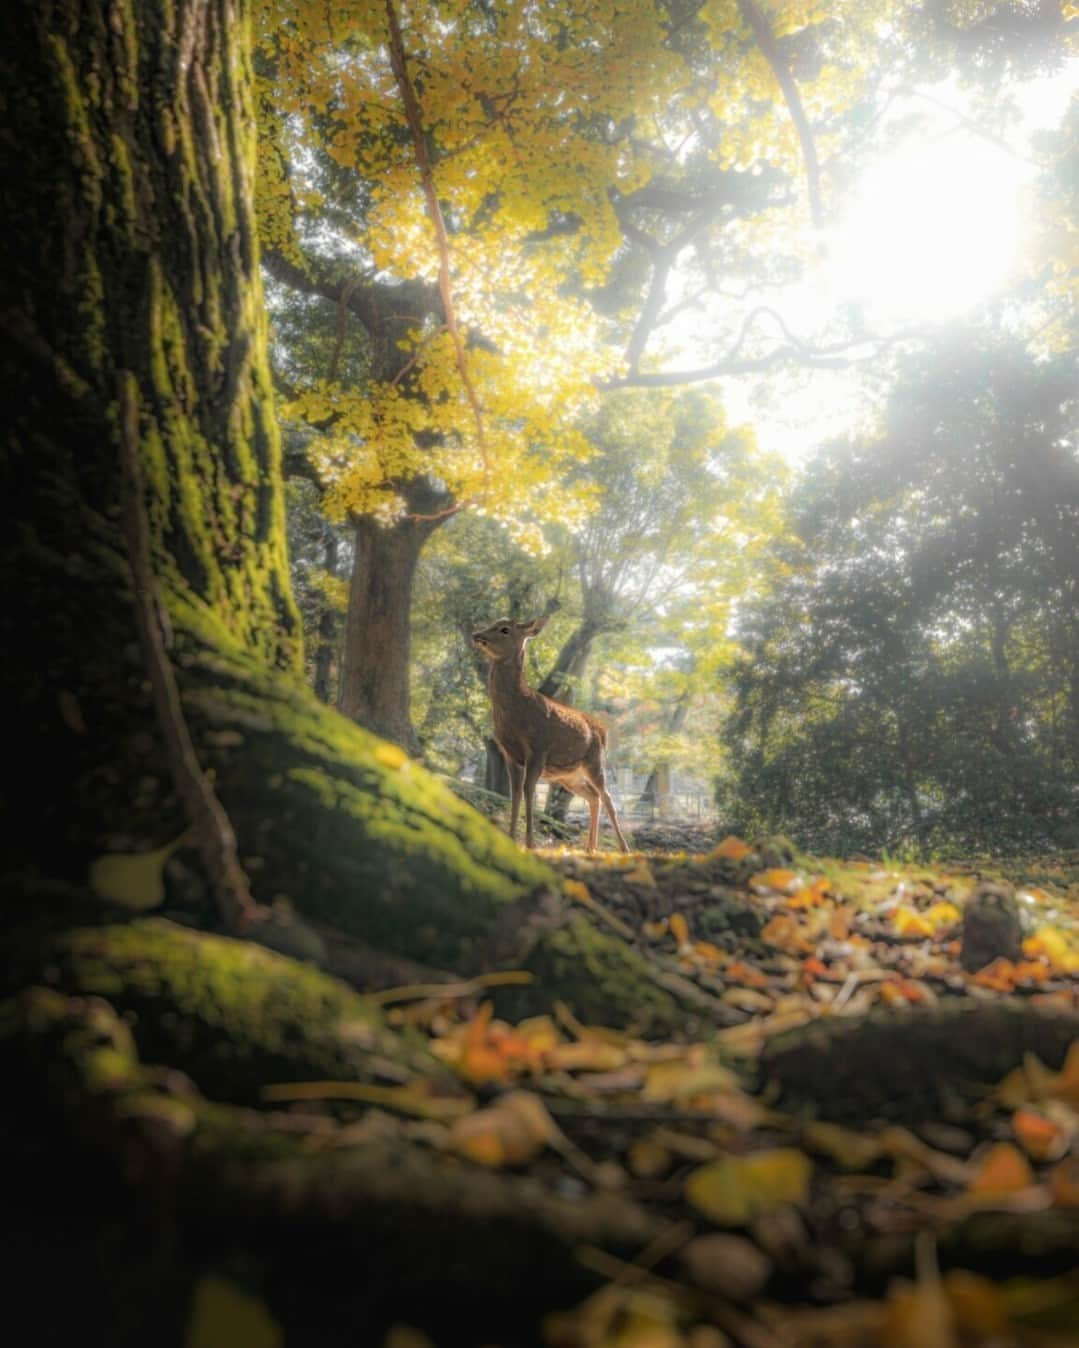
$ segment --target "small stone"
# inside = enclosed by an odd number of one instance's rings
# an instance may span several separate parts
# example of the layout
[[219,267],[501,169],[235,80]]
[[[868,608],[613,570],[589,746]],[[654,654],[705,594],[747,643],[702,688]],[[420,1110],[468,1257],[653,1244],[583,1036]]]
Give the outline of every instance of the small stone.
[[1019,906],[1011,887],[1002,883],[987,882],[978,886],[965,903],[961,939],[960,963],[967,972],[976,972],[1000,958],[1016,961],[1021,957],[1023,927]]
[[681,1252],[681,1259],[691,1280],[701,1287],[733,1300],[743,1301],[751,1299],[761,1291],[772,1272],[772,1261],[752,1242],[740,1236],[717,1233],[711,1233],[697,1237],[688,1243]]

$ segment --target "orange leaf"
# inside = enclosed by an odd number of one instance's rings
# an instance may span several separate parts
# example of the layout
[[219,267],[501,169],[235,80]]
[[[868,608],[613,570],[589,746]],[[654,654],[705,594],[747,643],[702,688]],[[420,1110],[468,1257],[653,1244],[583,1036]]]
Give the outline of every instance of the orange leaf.
[[829,924],[829,934],[833,940],[845,941],[848,937],[853,919],[855,915],[853,908],[848,905],[835,909],[831,916]]
[[710,855],[716,858],[724,858],[738,861],[743,859],[751,853],[753,849],[742,839],[734,835],[728,835],[713,849]]
[[776,891],[782,893],[792,894],[802,886],[801,877],[795,872],[788,869],[772,868],[754,874],[749,881],[750,887],[759,892]]
[[985,1153],[969,1186],[970,1193],[995,1194],[1012,1192],[1026,1188],[1034,1183],[1034,1175],[1026,1158],[1012,1143],[1002,1142],[991,1145]]
[[1057,1159],[1066,1148],[1067,1140],[1060,1126],[1049,1118],[1029,1110],[1019,1109],[1013,1116],[1012,1125],[1014,1134],[1028,1154],[1036,1160]]
[[680,913],[673,913],[669,920],[670,931],[680,946],[688,945],[690,941],[689,929],[685,917]]
[[1011,960],[999,957],[990,964],[971,976],[971,981],[978,986],[1003,993],[1009,993],[1014,990],[1016,982],[1016,967]]
[[743,986],[759,988],[768,988],[770,985],[768,977],[764,973],[740,960],[734,960],[729,963],[725,972],[726,979],[730,982],[739,984]]
[[767,923],[761,932],[761,939],[789,953],[804,955],[813,953],[813,946],[800,932],[795,917],[788,914],[778,914]]

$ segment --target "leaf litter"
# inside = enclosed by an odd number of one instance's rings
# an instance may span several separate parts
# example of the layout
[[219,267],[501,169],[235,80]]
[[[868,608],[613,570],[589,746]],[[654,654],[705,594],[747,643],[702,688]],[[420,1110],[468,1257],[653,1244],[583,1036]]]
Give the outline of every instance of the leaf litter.
[[[596,856],[559,848],[543,854],[564,876],[566,900],[632,944],[655,969],[674,971],[711,999],[687,1035],[584,1025],[566,1004],[515,1022],[495,1014],[500,980],[380,993],[387,1020],[423,1037],[448,1076],[335,1095],[327,1082],[268,1088],[267,1098],[296,1109],[333,1111],[352,1145],[371,1131],[410,1138],[479,1168],[524,1171],[564,1199],[613,1190],[654,1211],[664,1222],[660,1243],[629,1261],[610,1251],[581,1248],[577,1257],[597,1278],[597,1290],[582,1305],[548,1315],[532,1340],[556,1348],[862,1348],[1065,1348],[1079,1344],[1079,1037],[1056,1068],[1031,1053],[995,1079],[954,1081],[937,1114],[901,1121],[871,1110],[854,1128],[783,1094],[768,1072],[768,1046],[786,1036],[843,1022],[888,1023],[915,1037],[920,1016],[993,1002],[1073,1015],[1079,1012],[1079,872],[1049,861],[1010,867],[974,861],[935,866],[799,858],[783,839],[751,843],[729,836],[702,851]],[[976,970],[963,968],[964,912],[983,884],[1012,886],[1022,921],[1017,960],[998,956]]]

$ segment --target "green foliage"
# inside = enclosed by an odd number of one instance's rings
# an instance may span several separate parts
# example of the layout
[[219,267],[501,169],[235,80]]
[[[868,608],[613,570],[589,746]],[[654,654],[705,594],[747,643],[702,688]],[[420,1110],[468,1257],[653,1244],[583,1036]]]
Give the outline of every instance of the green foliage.
[[1079,469],[1074,438],[1077,381],[1074,357],[1037,361],[1016,344],[965,330],[907,364],[878,439],[829,447],[810,467],[794,498],[797,540],[776,551],[783,574],[773,594],[745,611],[741,629],[748,650],[736,676],[737,707],[725,730],[734,767],[720,789],[721,803],[745,829],[766,824],[790,831],[812,848],[838,851],[952,845],[1004,850],[1035,845],[1075,845],[1079,781]]

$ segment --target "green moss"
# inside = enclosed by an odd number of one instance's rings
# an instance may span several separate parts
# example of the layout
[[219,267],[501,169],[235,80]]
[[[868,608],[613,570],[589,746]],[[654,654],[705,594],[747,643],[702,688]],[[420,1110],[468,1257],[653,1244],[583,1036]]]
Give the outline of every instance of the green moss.
[[575,915],[565,925],[542,934],[525,965],[536,976],[533,986],[508,993],[503,1001],[513,1014],[526,1014],[549,1009],[555,999],[565,1000],[580,1020],[590,1024],[628,1026],[642,1031],[675,1023],[680,1019],[671,996],[656,985],[642,959],[628,945],[597,930],[583,915]]
[[[336,979],[250,943],[192,931],[157,918],[127,924],[74,930],[58,938],[48,954],[56,984],[64,992],[107,997],[112,1006],[132,1019],[132,1034],[144,1059],[181,1066],[209,1096],[230,1100],[253,1100],[265,1081],[313,1078],[372,1080],[371,1057],[381,1054],[400,1063],[416,1062],[431,1070],[425,1055],[387,1030],[370,1004]],[[94,1061],[96,1072],[117,1071],[116,1045],[108,1045],[111,1054]]]

